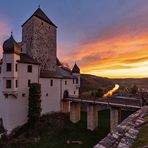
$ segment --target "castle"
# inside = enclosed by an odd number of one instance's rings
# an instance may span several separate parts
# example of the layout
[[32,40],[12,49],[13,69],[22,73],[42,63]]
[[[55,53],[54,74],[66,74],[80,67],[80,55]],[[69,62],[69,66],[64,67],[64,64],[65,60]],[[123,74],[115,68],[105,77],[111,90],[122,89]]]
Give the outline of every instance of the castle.
[[11,34],[10,38],[3,43],[3,57],[0,63],[0,123],[6,129],[8,135],[15,128],[22,125],[27,122],[28,118],[28,107],[29,87],[31,83],[41,83],[41,106],[42,110],[41,114],[45,114],[51,112],[56,112],[61,111],[62,105],[61,100],[65,97],[72,96],[77,97],[79,96],[80,80],[80,71],[79,67],[75,64],[72,70],[64,67],[57,57],[56,37],[57,27],[45,14],[39,7],[33,14],[22,26],[22,42],[17,43]]

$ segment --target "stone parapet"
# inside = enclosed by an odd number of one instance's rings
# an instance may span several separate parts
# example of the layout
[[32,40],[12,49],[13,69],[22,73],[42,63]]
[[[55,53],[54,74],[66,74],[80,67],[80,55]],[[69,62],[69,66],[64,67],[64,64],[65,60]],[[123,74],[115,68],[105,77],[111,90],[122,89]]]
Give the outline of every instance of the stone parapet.
[[103,139],[96,145],[95,144],[94,148],[130,148],[133,142],[137,136],[138,133],[140,128],[139,128],[141,124],[145,122],[144,116],[147,111],[148,113],[148,106],[144,106],[139,110],[134,113],[128,117],[120,124],[115,128]]

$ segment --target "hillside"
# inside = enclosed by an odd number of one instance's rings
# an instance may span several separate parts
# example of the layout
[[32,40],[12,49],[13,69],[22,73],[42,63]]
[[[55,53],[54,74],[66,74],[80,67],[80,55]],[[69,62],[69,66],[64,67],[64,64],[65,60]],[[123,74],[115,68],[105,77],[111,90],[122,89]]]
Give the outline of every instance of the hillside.
[[115,86],[113,85],[117,83],[121,86],[126,87],[133,87],[131,86],[136,85],[140,88],[148,88],[148,78],[127,78],[123,79],[125,78],[119,79],[111,79],[103,77],[96,76],[87,74],[81,74],[81,92],[86,92],[86,91],[98,89],[98,88],[109,89]]
[[90,90],[94,90],[99,88],[108,89],[112,88],[114,85],[114,81],[112,79],[101,77],[96,76],[87,74],[81,74],[81,92],[85,92]]
[[140,88],[148,88],[148,78],[127,78],[123,79],[113,79],[112,78],[113,82],[118,83],[123,86],[125,87],[129,86],[128,87],[135,85],[136,85]]

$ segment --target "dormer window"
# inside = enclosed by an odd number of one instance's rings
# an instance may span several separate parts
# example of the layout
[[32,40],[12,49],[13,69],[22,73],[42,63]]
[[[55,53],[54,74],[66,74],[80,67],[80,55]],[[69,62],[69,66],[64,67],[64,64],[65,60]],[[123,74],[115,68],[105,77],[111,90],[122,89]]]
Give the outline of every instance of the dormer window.
[[32,70],[32,65],[28,65],[28,72],[30,72],[31,74]]
[[12,68],[11,63],[7,63],[6,66],[6,71],[10,72]]

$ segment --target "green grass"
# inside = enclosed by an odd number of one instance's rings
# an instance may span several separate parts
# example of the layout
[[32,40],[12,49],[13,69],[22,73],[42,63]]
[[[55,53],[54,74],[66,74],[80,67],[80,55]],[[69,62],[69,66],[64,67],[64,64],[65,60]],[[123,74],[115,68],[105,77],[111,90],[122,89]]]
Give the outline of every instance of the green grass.
[[[141,148],[145,146],[148,146],[148,124],[146,124],[141,127],[143,128],[141,128],[139,133],[135,141],[132,146],[132,148]],[[148,121],[148,118],[147,119]]]
[[[107,135],[110,130],[110,119],[109,110],[105,110],[107,111],[101,111],[98,113],[99,119],[98,123],[99,127],[94,132],[87,130],[87,126],[86,119],[87,114],[83,112],[82,114],[81,112],[81,121],[76,124],[71,123],[68,116],[64,115],[61,114],[60,116],[56,117],[56,115],[48,115],[42,119],[38,125],[32,129],[27,129],[25,128],[18,132],[17,136],[8,142],[7,147],[10,148],[61,148],[59,147],[66,148],[90,148],[92,147],[104,137]],[[34,137],[40,137],[40,138],[39,142],[35,143],[30,144],[32,143],[27,144],[26,140],[31,138]],[[72,144],[74,143],[67,144],[67,140],[72,141],[80,141],[83,143],[81,144]],[[131,113],[128,112],[122,112],[122,119],[126,117]]]

